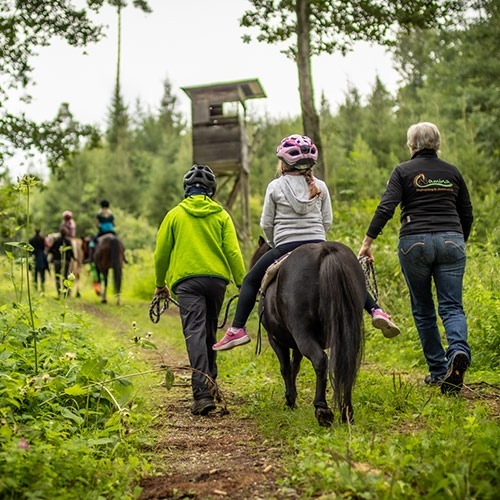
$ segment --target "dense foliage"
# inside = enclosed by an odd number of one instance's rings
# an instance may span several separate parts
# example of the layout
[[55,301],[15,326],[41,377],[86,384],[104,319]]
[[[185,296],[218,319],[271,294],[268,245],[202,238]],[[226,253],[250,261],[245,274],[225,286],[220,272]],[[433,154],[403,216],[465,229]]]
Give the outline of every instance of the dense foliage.
[[[442,156],[459,167],[465,176],[473,197],[476,219],[474,238],[480,243],[498,242],[498,215],[494,208],[498,194],[499,148],[497,95],[499,68],[494,53],[499,50],[496,34],[499,20],[497,2],[481,2],[482,10],[454,29],[414,31],[410,34],[401,34],[395,60],[403,78],[396,96],[386,89],[381,78],[376,78],[369,96],[362,96],[355,87],[349,88],[341,105],[335,110],[323,99],[320,110],[327,170],[324,175],[336,200],[360,201],[378,198],[392,169],[400,162],[407,159],[406,130],[411,123],[422,120],[436,122],[443,135]],[[182,194],[181,177],[191,164],[191,136],[184,119],[177,110],[177,98],[168,79],[164,85],[164,94],[156,109],[144,109],[139,102],[132,111],[124,102],[117,88],[110,107],[106,138],[98,149],[87,147],[61,168],[60,175],[52,175],[44,191],[35,201],[34,222],[48,232],[57,229],[61,212],[66,209],[73,210],[81,236],[94,232],[94,214],[101,198],[106,197],[121,214],[117,224],[125,230],[124,218],[142,218],[154,230],[168,209],[176,203]],[[284,135],[301,130],[300,118],[278,119],[257,117],[250,114],[247,123],[250,146],[252,212],[256,219],[265,186],[274,175],[275,161],[273,153],[276,144]],[[143,242],[136,236],[133,245],[151,244],[151,232],[145,230]],[[220,199],[225,199],[228,187],[220,191]],[[489,64],[477,64],[480,59]]]
[[[121,8],[127,5],[126,0],[86,0],[82,6],[76,7],[68,0],[26,0],[20,1],[0,0],[0,101],[1,105],[0,120],[0,173],[8,156],[19,150],[32,154],[35,150],[44,153],[51,168],[55,170],[58,164],[69,157],[79,146],[81,138],[88,137],[92,143],[95,139],[95,130],[91,127],[75,122],[67,104],[62,103],[56,117],[52,120],[37,124],[23,113],[9,111],[9,99],[14,96],[22,101],[30,102],[29,89],[33,83],[31,61],[38,53],[40,47],[47,46],[56,38],[62,39],[72,46],[80,48],[99,41],[104,35],[103,27],[92,20],[92,13],[98,12],[105,3]],[[152,12],[146,0],[133,0],[133,5],[146,12]]]
[[[143,458],[138,455],[137,448],[145,438],[144,432],[136,433],[149,422],[150,416],[144,407],[144,401],[137,397],[136,377],[130,375],[143,369],[126,347],[108,339],[107,346],[98,344],[95,332],[99,331],[89,316],[77,311],[66,302],[58,303],[37,296],[29,307],[26,301],[26,290],[15,298],[4,285],[0,291],[3,305],[0,310],[0,430],[0,497],[8,499],[21,498],[91,498],[90,492],[109,498],[130,498],[131,489],[129,484],[141,469],[148,468]],[[19,285],[22,271],[21,260],[12,261],[10,266],[2,259],[2,274]]]
[[[498,206],[499,157],[498,54],[499,1],[479,1],[462,25],[400,33],[394,54],[403,81],[394,96],[377,77],[368,96],[351,86],[337,110],[323,99],[320,110],[327,181],[333,196],[334,224],[328,239],[341,240],[356,251],[393,167],[408,158],[405,133],[410,124],[424,119],[438,124],[443,136],[441,156],[461,168],[473,197],[475,220],[469,244],[464,300],[469,324],[473,362],[465,382],[471,386],[471,398],[443,399],[421,381],[426,369],[410,311],[408,295],[396,258],[398,220],[390,222],[375,247],[382,305],[396,318],[404,333],[392,342],[368,330],[365,360],[355,394],[357,421],[353,428],[316,429],[306,386],[312,386],[313,373],[305,365],[298,384],[302,393],[299,410],[292,414],[281,411],[282,392],[276,359],[268,348],[258,360],[249,360],[244,350],[220,361],[221,383],[231,385],[244,402],[238,410],[256,420],[270,440],[279,442],[290,458],[283,487],[301,491],[304,497],[332,493],[361,498],[416,498],[421,497],[494,498],[498,491],[499,463],[498,407],[488,391],[497,387],[500,362],[500,319],[498,313],[498,250],[500,243]],[[1,258],[0,330],[0,497],[14,498],[87,498],[88,492],[108,498],[135,498],[134,480],[149,467],[140,449],[150,418],[131,376],[141,370],[128,339],[111,343],[113,327],[97,323],[70,301],[56,301],[30,292],[27,266],[27,240],[38,225],[46,234],[58,230],[62,210],[73,210],[80,237],[95,233],[94,216],[101,198],[110,199],[120,236],[125,240],[129,259],[126,275],[129,305],[120,312],[121,317],[144,306],[153,290],[152,248],[157,227],[166,212],[182,198],[182,176],[191,164],[191,132],[177,109],[177,99],[169,81],[157,109],[144,109],[140,102],[132,109],[122,98],[119,85],[115,89],[106,130],[98,147],[78,146],[79,125],[73,122],[69,109],[63,105],[57,121],[68,133],[55,141],[69,151],[77,150],[70,161],[59,162],[46,184],[34,178],[13,184],[5,174],[0,174],[0,240],[8,258]],[[301,118],[276,119],[248,114],[247,119],[251,173],[250,205],[254,238],[259,234],[258,223],[265,186],[276,173],[275,146],[284,135],[301,131]],[[30,125],[16,118],[21,134],[31,135]],[[253,313],[250,331],[257,332],[257,314]],[[218,191],[223,200],[230,187],[226,185]],[[179,325],[166,335],[181,334]],[[142,339],[142,347],[155,347]],[[27,199],[25,186],[32,186]]]

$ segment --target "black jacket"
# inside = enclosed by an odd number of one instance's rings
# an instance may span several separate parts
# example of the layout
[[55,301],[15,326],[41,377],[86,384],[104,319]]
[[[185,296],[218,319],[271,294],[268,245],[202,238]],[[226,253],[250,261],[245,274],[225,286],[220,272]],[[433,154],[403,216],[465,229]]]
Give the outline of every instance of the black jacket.
[[392,217],[397,206],[401,204],[401,223],[400,236],[430,232],[453,231],[463,233],[465,242],[468,238],[473,220],[473,212],[469,194],[464,179],[456,167],[438,158],[436,151],[426,149],[416,152],[410,160],[399,165],[393,172],[366,234],[374,239],[378,236],[386,224]]
[[62,252],[65,251],[65,261],[68,263],[74,258],[71,241],[67,238],[64,238],[61,236],[54,241],[48,252],[48,253],[53,255],[53,261],[61,261],[63,260],[62,256]]

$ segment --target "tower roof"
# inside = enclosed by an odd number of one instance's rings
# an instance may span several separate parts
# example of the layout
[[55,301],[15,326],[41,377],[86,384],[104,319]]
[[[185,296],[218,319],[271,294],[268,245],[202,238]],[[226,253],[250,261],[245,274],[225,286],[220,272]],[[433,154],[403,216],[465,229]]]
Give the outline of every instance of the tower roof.
[[216,83],[186,87],[182,87],[182,90],[190,97],[192,101],[196,101],[202,99],[208,95],[212,97],[219,96],[223,102],[239,100],[242,104],[248,99],[260,98],[267,97],[258,79],[250,79],[230,82]]

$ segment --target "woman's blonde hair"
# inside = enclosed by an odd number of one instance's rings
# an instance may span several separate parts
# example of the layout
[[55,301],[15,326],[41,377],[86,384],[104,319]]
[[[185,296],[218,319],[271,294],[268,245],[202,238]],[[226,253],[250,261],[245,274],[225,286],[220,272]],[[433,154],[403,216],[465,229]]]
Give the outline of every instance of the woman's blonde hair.
[[421,123],[414,124],[410,126],[407,132],[407,144],[412,154],[423,149],[429,149],[437,151],[439,149],[441,142],[441,138],[439,130],[435,124],[428,122],[419,122]]
[[301,169],[299,170],[294,167],[290,166],[281,159],[278,165],[278,172],[282,175],[293,173],[293,175],[300,175],[304,176],[307,183],[309,187],[309,200],[321,195],[321,191],[315,182],[312,171],[312,167],[305,169]]

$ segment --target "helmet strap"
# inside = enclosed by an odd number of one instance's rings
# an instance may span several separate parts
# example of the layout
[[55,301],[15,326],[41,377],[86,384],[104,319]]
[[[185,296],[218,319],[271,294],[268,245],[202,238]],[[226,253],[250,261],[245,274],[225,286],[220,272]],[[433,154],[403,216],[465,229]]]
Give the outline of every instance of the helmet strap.
[[193,185],[191,186],[187,186],[185,190],[185,196],[186,198],[190,196],[198,195],[202,195],[209,196],[210,198],[214,195],[213,189],[209,188],[204,187],[206,186],[197,185]]

